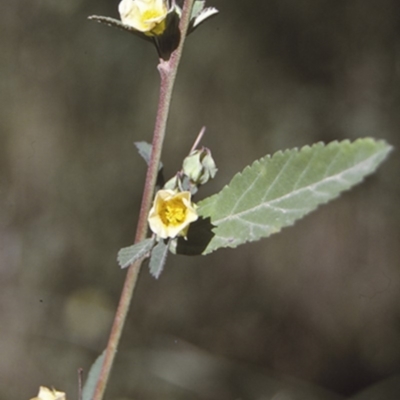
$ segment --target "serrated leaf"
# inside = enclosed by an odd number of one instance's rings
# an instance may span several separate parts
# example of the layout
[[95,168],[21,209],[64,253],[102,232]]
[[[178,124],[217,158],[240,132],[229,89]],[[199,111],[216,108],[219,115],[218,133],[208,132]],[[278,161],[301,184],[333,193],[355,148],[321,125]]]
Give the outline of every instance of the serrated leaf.
[[92,400],[98,379],[99,378],[104,359],[105,355],[105,350],[96,360],[91,367],[89,371],[88,376],[84,385],[82,392],[82,400]]
[[149,265],[151,275],[153,275],[157,280],[164,268],[167,256],[170,243],[170,240],[163,241],[165,240],[160,239],[160,240],[157,244],[153,249],[151,255]]
[[146,256],[146,254],[150,252],[154,244],[154,238],[148,238],[136,244],[120,249],[118,253],[117,260],[121,268],[126,268],[136,261]]
[[311,147],[305,146],[301,150],[295,149],[275,153],[273,157],[267,156],[255,162],[236,175],[229,184],[219,193],[206,199],[199,203],[198,214],[204,218],[210,217],[214,235],[202,254],[206,254],[223,247],[235,247],[245,242],[254,241],[280,231],[283,227],[291,225],[298,219],[312,211],[319,205],[337,197],[341,192],[360,182],[366,175],[371,174],[386,157],[392,147],[382,141],[366,138],[351,142],[347,140],[328,144],[318,143]]

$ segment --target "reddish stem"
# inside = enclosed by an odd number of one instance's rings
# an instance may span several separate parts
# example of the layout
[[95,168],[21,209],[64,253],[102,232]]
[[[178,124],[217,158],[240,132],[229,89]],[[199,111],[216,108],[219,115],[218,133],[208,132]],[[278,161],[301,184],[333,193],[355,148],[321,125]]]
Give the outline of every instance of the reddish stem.
[[[172,93],[185,39],[194,0],[185,0],[184,2],[180,24],[181,39],[178,47],[172,54],[168,61],[160,60],[158,67],[161,78],[157,116],[154,131],[151,156],[147,172],[142,201],[135,239],[135,244],[145,239],[147,235],[147,218],[151,205],[154,194],[154,192],[165,134]],[[130,266],[127,273],[107,346],[101,372],[96,387],[93,400],[102,400],[109,378],[131,301],[143,260],[139,260]]]

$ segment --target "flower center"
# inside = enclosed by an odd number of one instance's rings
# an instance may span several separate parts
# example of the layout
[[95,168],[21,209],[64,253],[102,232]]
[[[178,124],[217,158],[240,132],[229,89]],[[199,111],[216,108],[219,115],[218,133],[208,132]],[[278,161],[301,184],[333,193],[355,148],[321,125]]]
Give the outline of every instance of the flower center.
[[183,203],[181,199],[174,199],[165,202],[162,206],[162,208],[160,211],[160,217],[163,223],[167,226],[177,226],[185,222],[187,210],[187,207]]
[[164,13],[156,9],[148,9],[150,10],[146,10],[142,15],[142,20],[145,21],[156,19],[163,15]]

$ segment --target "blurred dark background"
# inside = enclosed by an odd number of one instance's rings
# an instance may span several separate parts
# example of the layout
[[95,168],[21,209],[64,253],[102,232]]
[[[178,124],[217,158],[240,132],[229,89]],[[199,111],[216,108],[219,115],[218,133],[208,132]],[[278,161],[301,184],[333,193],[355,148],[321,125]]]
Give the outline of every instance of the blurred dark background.
[[[202,125],[208,126],[204,144],[211,148],[219,169],[218,177],[200,192],[199,199],[219,190],[238,171],[258,157],[283,149],[314,143],[369,136],[385,139],[396,147],[387,162],[363,184],[272,238],[231,250],[221,250],[206,257],[171,256],[159,281],[154,280],[146,269],[142,271],[107,396],[114,400],[143,399],[243,400],[340,399],[358,394],[354,399],[400,399],[400,276],[399,259],[400,237],[399,184],[400,4],[399,0],[259,0],[253,1],[213,0],[221,14],[204,25],[188,39],[177,80],[163,156],[167,177],[175,173]],[[0,47],[0,400],[28,399],[36,395],[39,385],[53,386],[67,392],[69,400],[76,399],[78,367],[88,368],[105,346],[125,274],[116,266],[117,249],[132,244],[146,168],[132,142],[151,139],[158,91],[157,57],[154,47],[134,36],[87,20],[89,14],[117,17],[118,0],[21,0],[4,2],[0,16]]]

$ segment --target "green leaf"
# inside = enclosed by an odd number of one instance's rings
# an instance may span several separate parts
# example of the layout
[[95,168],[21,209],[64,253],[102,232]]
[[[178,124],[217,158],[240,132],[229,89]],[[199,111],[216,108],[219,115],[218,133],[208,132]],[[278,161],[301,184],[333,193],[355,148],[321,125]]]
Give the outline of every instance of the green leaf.
[[138,243],[128,247],[123,248],[118,252],[117,261],[121,268],[125,268],[130,266],[134,262],[146,256],[146,254],[150,252],[154,244],[154,238],[148,238]]
[[192,11],[191,13],[190,22],[188,30],[188,34],[193,32],[196,28],[206,20],[211,17],[217,14],[218,10],[213,7],[209,7],[205,8],[205,0],[196,0],[193,5]]
[[82,400],[92,400],[98,379],[100,374],[104,359],[105,355],[105,351],[103,351],[103,352],[96,360],[93,364],[89,371],[89,373],[83,388],[82,395]]
[[205,0],[195,0],[192,8],[191,15],[190,19],[197,17],[203,10],[205,6]]
[[157,280],[164,268],[167,256],[170,243],[170,240],[165,240],[160,239],[160,240],[157,244],[153,249],[151,255],[149,266],[151,275],[153,275]]
[[204,255],[222,247],[235,247],[245,242],[254,241],[280,231],[283,227],[291,225],[298,219],[314,210],[317,206],[335,198],[343,191],[360,182],[367,175],[371,174],[386,157],[392,147],[384,142],[367,138],[357,140],[352,143],[347,140],[339,143],[335,141],[327,145],[317,143],[311,147],[305,146],[301,150],[295,149],[275,153],[272,157],[267,156],[255,162],[236,175],[229,184],[219,193],[200,202],[198,212],[204,219],[210,218],[214,235],[203,252]]
[[[151,153],[152,149],[152,145],[144,141],[140,141],[142,142],[136,142],[134,143],[139,153],[146,162],[148,166],[150,162]],[[160,161],[159,170],[159,171],[164,167]]]
[[[152,145],[144,141],[140,141],[142,142],[136,142],[134,143],[139,153],[148,165],[149,165],[151,156],[152,146]],[[163,172],[163,166],[162,162],[160,162],[158,172],[155,190],[156,191],[163,187],[165,182]]]

